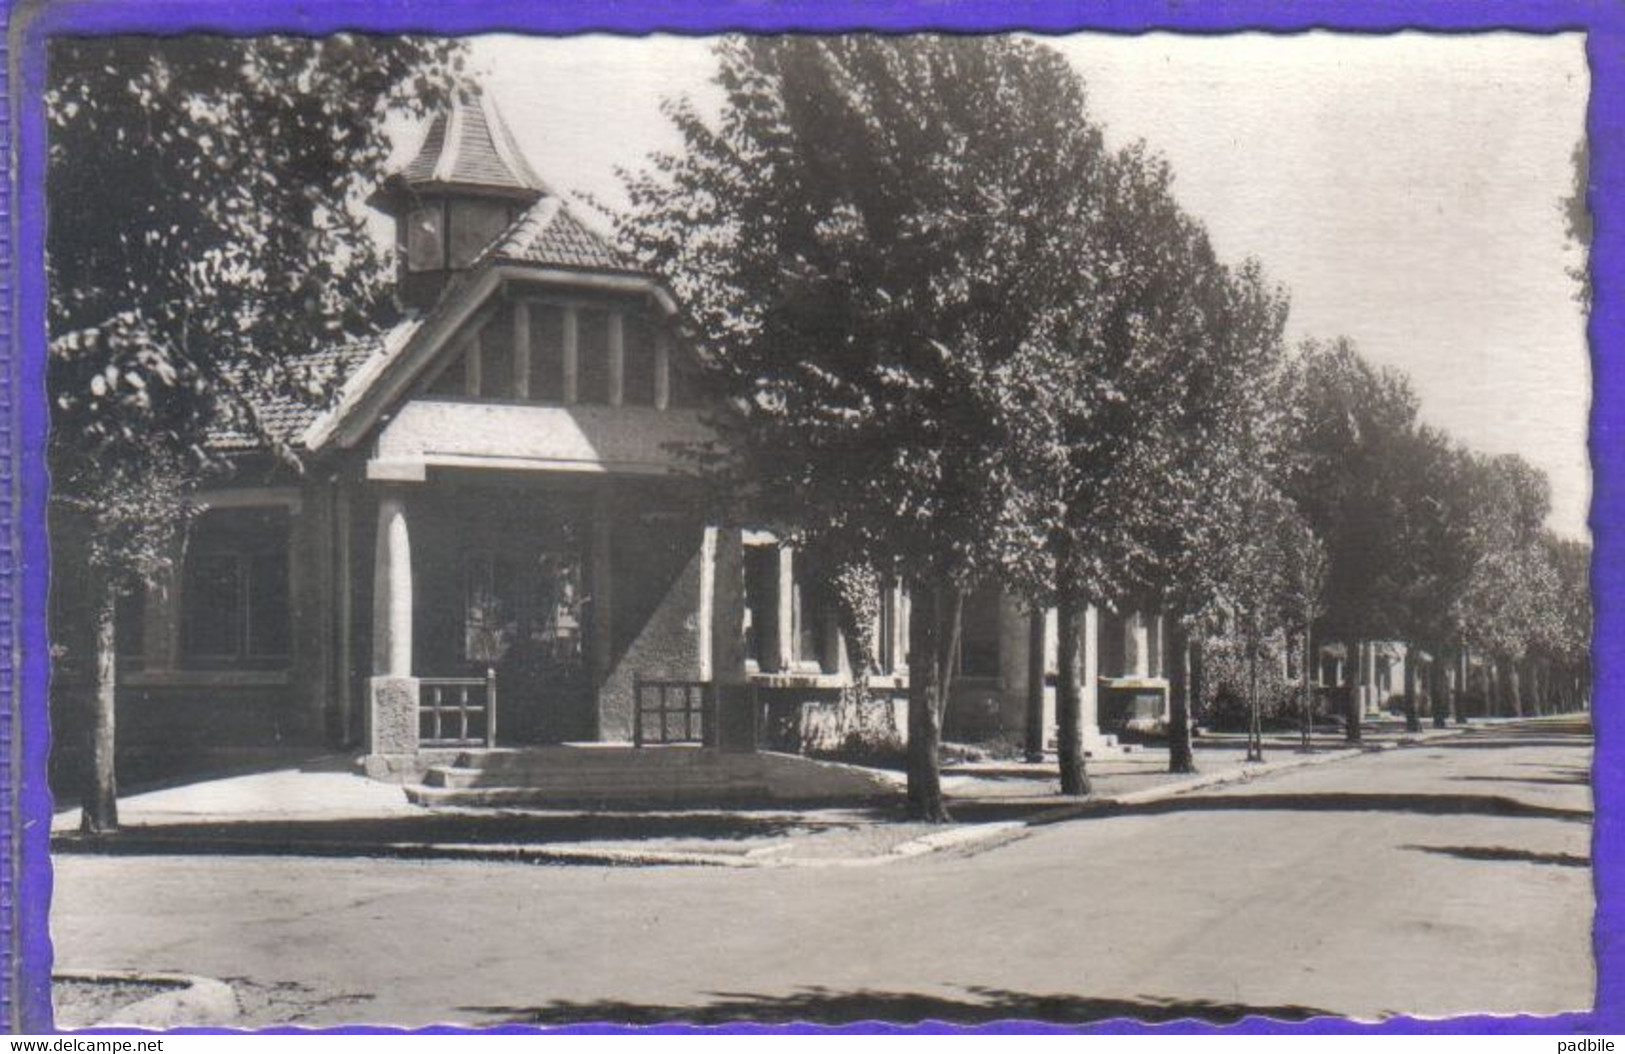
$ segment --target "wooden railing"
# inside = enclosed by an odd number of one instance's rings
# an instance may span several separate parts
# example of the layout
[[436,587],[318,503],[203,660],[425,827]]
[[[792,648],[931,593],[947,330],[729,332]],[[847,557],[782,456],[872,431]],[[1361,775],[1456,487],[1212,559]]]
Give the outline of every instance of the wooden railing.
[[484,678],[420,678],[419,683],[419,744],[425,748],[476,747],[489,748],[495,746],[497,699],[496,675],[493,669],[488,669]]
[[695,743],[707,746],[717,745],[717,696],[714,685],[704,681],[647,680],[640,677],[634,681],[633,743],[636,748],[651,744]]

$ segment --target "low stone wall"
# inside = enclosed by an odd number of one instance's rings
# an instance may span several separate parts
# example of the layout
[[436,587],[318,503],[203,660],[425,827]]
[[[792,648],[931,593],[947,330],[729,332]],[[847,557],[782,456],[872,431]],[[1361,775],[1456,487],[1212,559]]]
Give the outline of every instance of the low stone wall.
[[903,754],[907,741],[907,696],[894,693],[874,694],[859,710],[842,701],[838,688],[763,688],[758,690],[758,703],[765,715],[760,739],[763,749],[858,761],[887,761]]

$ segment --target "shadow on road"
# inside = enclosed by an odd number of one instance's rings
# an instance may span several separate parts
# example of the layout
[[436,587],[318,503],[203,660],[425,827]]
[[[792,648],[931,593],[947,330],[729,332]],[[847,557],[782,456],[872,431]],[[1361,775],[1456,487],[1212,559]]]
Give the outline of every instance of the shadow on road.
[[[201,852],[230,852],[233,845],[253,846],[255,852],[307,852],[312,845],[374,845],[417,843],[484,845],[692,839],[728,841],[780,836],[812,826],[794,815],[753,816],[748,814],[592,814],[536,815],[514,814],[475,815],[425,813],[419,816],[318,820],[153,823],[127,826],[103,839],[82,839],[74,833],[53,838],[53,850],[118,852],[121,841],[134,846],[162,841],[175,843],[168,851],[184,851],[191,845]],[[820,828],[847,826],[851,824],[823,823]]]
[[967,998],[960,999],[915,993],[863,990],[839,991],[815,985],[786,996],[731,992],[713,993],[714,1001],[702,1005],[664,1006],[615,1001],[577,1002],[560,1001],[533,1007],[491,1006],[459,1007],[462,1012],[486,1014],[506,1024],[556,1025],[593,1022],[645,1025],[667,1022],[711,1025],[735,1022],[839,1024],[866,1021],[912,1024],[929,1021],[976,1025],[1010,1019],[1078,1025],[1118,1018],[1160,1023],[1189,1019],[1229,1024],[1254,1015],[1297,1022],[1331,1013],[1302,1006],[1257,1006],[1144,996],[1134,1000],[1097,999],[1072,995],[1040,995],[980,987],[966,988]]
[[1474,736],[1428,743],[1428,750],[1524,749],[1542,747],[1559,747],[1590,750],[1593,743],[1591,736],[1545,737],[1504,736],[1497,734],[1493,738]]
[[1403,849],[1451,856],[1468,860],[1518,862],[1567,867],[1586,868],[1592,863],[1588,857],[1564,853],[1547,853],[1503,847],[1448,846],[1404,845]]
[[1571,776],[1498,776],[1472,775],[1452,776],[1447,778],[1453,781],[1482,782],[1499,782],[1521,784],[1575,785],[1585,786],[1590,784],[1589,774],[1576,774]]
[[1137,804],[1110,803],[1088,812],[1087,817],[1230,811],[1367,812],[1395,812],[1428,815],[1477,815],[1548,819],[1582,823],[1592,822],[1590,810],[1563,809],[1529,803],[1497,795],[1351,792],[1328,793],[1257,793],[1190,795]]

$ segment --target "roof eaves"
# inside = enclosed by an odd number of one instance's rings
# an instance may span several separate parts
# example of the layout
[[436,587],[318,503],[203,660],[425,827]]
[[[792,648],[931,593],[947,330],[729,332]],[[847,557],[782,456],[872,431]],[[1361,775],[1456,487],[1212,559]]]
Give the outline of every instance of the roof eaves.
[[415,315],[403,320],[385,334],[378,349],[358,364],[348,375],[341,386],[338,397],[331,406],[313,419],[301,432],[297,442],[312,453],[325,443],[356,401],[367,391],[375,377],[408,346],[427,320],[427,316]]

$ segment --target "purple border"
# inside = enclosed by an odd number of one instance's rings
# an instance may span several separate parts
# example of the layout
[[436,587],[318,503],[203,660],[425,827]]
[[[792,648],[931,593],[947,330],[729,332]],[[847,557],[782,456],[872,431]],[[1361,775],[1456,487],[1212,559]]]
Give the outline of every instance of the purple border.
[[[0,465],[0,812],[13,837],[0,840],[0,930],[14,951],[0,967],[0,1008],[13,1028],[37,1033],[50,1026],[48,905],[50,900],[47,682],[44,440],[47,418],[43,387],[45,286],[42,267],[43,41],[52,34],[207,30],[226,32],[420,31],[453,34],[504,30],[559,34],[593,31],[705,34],[731,30],[994,30],[1142,32],[1161,29],[1200,32],[1250,29],[1284,32],[1315,28],[1378,32],[1407,28],[1447,31],[1510,29],[1530,32],[1587,31],[1592,93],[1588,117],[1595,236],[1591,261],[1595,302],[1589,330],[1595,379],[1590,441],[1593,462],[1596,724],[1594,863],[1599,899],[1594,934],[1598,979],[1596,1011],[1545,1018],[1466,1017],[1437,1022],[1403,1018],[1367,1026],[1329,1019],[1290,1024],[1257,1018],[1226,1028],[1188,1021],[1154,1027],[1123,1019],[1075,1029],[1016,1021],[965,1029],[929,1023],[909,1030],[874,1022],[842,1027],[736,1025],[713,1030],[673,1025],[642,1029],[577,1026],[546,1030],[565,1033],[986,1032],[1427,1034],[1625,1032],[1625,976],[1621,950],[1625,853],[1616,801],[1625,800],[1620,693],[1625,647],[1625,544],[1615,527],[1625,521],[1621,455],[1625,437],[1625,374],[1614,351],[1625,334],[1625,242],[1617,233],[1625,214],[1625,4],[1610,0],[1107,0],[1091,4],[1021,0],[880,0],[723,0],[704,4],[679,0],[556,0],[547,4],[510,0],[455,5],[429,0],[257,0],[254,4],[217,0],[63,0],[11,17],[18,0],[2,0],[9,28],[0,90],[11,104],[0,118],[0,165],[10,165],[11,128],[17,128],[20,209],[11,210],[11,182],[0,186],[0,434],[8,457]],[[14,485],[21,487],[20,535],[14,527]],[[20,812],[12,808],[20,741]],[[20,682],[12,677],[12,655],[20,655]],[[341,1031],[377,1033],[401,1030],[356,1028]],[[14,706],[13,684],[21,686],[21,706]]]

